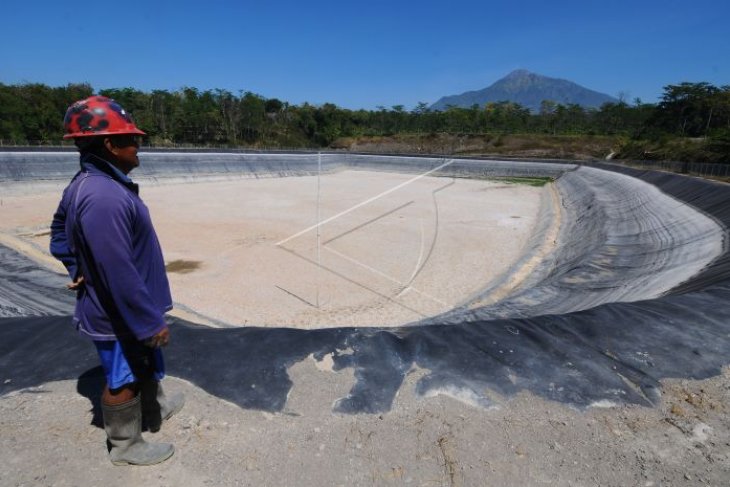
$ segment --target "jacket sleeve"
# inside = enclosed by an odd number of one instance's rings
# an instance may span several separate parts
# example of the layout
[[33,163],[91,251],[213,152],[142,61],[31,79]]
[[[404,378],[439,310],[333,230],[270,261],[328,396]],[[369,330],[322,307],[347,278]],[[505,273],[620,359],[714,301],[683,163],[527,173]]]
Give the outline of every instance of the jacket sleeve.
[[84,251],[89,254],[83,259],[90,264],[89,276],[99,296],[104,298],[105,305],[114,307],[114,315],[118,316],[138,340],[144,340],[160,332],[166,325],[162,313],[154,303],[136,267],[133,252],[133,232],[136,215],[134,204],[124,190],[114,184],[97,193],[93,198],[83,198],[79,201],[78,214],[78,222],[84,242]]
[[51,254],[57,259],[63,263],[71,279],[74,280],[78,277],[78,267],[76,259],[71,249],[66,232],[66,215],[67,211],[66,192],[65,192],[53,217],[51,225],[51,236],[49,248]]

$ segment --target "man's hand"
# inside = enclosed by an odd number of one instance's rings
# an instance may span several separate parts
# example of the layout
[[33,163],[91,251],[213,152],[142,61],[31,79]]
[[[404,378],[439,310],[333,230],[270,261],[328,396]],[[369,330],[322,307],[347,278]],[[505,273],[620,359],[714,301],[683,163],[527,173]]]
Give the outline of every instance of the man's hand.
[[76,291],[80,289],[84,284],[84,277],[79,275],[79,277],[75,278],[77,279],[71,283],[67,284],[67,289],[72,291]]
[[160,332],[144,341],[145,345],[151,348],[157,348],[166,346],[169,343],[170,337],[169,327],[165,326]]

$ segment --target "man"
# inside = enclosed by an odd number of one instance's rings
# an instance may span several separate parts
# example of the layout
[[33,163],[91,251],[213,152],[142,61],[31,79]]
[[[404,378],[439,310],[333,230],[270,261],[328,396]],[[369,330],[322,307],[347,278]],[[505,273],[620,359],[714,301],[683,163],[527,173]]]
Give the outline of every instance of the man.
[[172,444],[146,443],[141,436],[143,418],[149,431],[158,431],[161,423],[181,409],[184,403],[182,394],[167,398],[158,382],[164,377],[164,365],[160,347],[168,344],[170,333],[163,314],[173,307],[161,249],[147,209],[138,194],[138,186],[127,176],[138,164],[138,137],[146,134],[137,128],[125,110],[113,100],[102,96],[93,96],[70,105],[64,120],[66,138],[73,138],[80,152],[81,168],[65,190],[51,226],[51,253],[64,264],[72,280],[68,288],[77,291],[74,321],[79,331],[94,340],[107,380],[102,397],[102,410],[111,461],[116,465],[150,465],[164,461],[175,452]]

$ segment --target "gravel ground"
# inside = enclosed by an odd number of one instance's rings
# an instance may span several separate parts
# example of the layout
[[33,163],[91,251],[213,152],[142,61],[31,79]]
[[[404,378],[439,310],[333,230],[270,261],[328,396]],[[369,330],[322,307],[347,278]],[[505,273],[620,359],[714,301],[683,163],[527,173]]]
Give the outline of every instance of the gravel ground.
[[151,467],[115,467],[107,460],[104,431],[95,426],[90,397],[97,384],[72,381],[54,382],[35,389],[16,392],[0,398],[0,486],[47,485],[60,486],[137,485],[235,486],[240,485],[302,486],[327,485],[412,485],[416,486],[527,485],[626,486],[728,485],[730,474],[730,368],[717,377],[703,381],[673,380],[663,381],[663,400],[659,407],[596,408],[579,411],[523,393],[508,401],[493,395],[497,407],[486,410],[445,395],[427,398],[415,396],[413,386],[426,371],[413,369],[408,376],[390,412],[379,415],[340,415],[331,413],[332,402],[348,393],[354,379],[350,371],[332,372],[310,357],[288,369],[294,384],[285,410],[276,414],[240,409],[172,376],[165,381],[169,390],[185,392],[188,404],[157,433],[146,437],[176,443],[177,453],[166,463]]

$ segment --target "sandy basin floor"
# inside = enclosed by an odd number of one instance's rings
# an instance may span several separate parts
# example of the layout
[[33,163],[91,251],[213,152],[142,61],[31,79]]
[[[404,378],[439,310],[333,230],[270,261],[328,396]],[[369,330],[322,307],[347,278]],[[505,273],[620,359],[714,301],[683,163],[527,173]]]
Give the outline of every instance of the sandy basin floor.
[[[415,180],[413,175],[358,171],[345,171],[318,177],[272,178],[153,186],[142,182],[141,195],[151,211],[168,264],[173,263],[169,273],[174,299],[178,307],[230,325],[289,326],[307,328],[342,326],[375,326],[403,324],[451,309],[504,273],[517,261],[536,222],[542,188],[490,181],[427,177]],[[4,197],[1,209],[0,232],[36,251],[45,251],[48,243],[48,225],[61,193],[59,189],[32,195]]]

